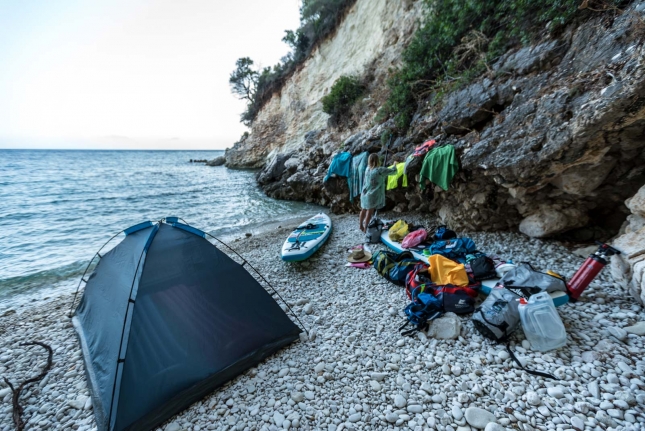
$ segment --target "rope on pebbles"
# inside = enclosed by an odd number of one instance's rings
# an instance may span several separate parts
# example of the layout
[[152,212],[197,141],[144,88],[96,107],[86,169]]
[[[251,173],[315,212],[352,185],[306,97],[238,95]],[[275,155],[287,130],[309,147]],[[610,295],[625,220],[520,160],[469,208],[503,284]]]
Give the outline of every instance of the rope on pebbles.
[[52,365],[53,352],[51,347],[44,343],[36,341],[19,344],[22,346],[38,345],[47,350],[48,354],[47,364],[39,375],[26,380],[15,389],[14,387],[6,377],[2,377],[11,390],[13,395],[12,398],[13,410],[12,417],[17,431],[22,431],[25,425],[21,417],[23,410],[18,401],[22,390],[29,384],[37,382],[45,377]]

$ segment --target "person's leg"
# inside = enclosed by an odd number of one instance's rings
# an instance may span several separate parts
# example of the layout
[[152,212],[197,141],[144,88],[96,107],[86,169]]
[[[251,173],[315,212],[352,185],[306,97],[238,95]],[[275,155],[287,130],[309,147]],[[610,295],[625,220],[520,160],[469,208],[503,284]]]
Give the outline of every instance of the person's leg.
[[[365,226],[367,229],[367,225],[369,224],[373,217],[375,212],[375,209],[368,209],[367,212],[365,219]],[[366,229],[364,230],[366,231]]]
[[365,229],[366,224],[364,220],[367,213],[367,210],[363,209],[361,209],[359,216],[359,226],[361,231],[365,232],[366,228]]

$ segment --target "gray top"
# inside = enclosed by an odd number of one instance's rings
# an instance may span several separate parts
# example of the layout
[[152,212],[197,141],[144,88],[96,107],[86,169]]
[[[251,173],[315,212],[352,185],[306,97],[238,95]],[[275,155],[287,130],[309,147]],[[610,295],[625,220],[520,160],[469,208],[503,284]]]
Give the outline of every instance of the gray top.
[[362,194],[361,195],[361,207],[364,209],[379,209],[385,206],[385,186],[387,177],[397,172],[396,166],[392,168],[380,167],[374,168],[372,169],[368,167],[365,172]]

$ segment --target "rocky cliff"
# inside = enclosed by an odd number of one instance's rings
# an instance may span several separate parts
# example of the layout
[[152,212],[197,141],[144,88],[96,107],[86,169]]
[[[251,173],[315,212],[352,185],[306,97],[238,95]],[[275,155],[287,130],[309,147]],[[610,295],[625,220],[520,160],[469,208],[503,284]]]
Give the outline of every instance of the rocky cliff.
[[[400,161],[424,140],[435,137],[440,145],[454,144],[462,167],[447,192],[432,186],[422,193],[418,187],[420,163],[410,166],[408,188],[388,191],[388,208],[399,211],[420,210],[435,213],[454,228],[483,229],[518,229],[529,236],[542,237],[565,233],[575,240],[605,239],[616,234],[630,212],[623,202],[645,184],[645,139],[644,1],[634,1],[622,13],[600,14],[581,25],[569,28],[556,38],[545,38],[541,43],[508,52],[492,65],[490,72],[460,90],[446,95],[438,110],[419,109],[408,133],[386,146],[380,138],[392,125],[371,122],[382,96],[382,85],[388,66],[396,66],[399,53],[409,37],[419,15],[419,4],[385,0],[358,0],[333,38],[323,44],[312,58],[261,111],[248,138],[226,153],[228,167],[263,167],[257,179],[267,194],[277,198],[314,202],[331,207],[334,212],[356,211],[356,203],[350,204],[345,179],[322,181],[335,151],[387,153]],[[343,129],[328,126],[319,100],[338,76],[351,73],[362,75],[370,82],[370,96],[360,103],[356,122]]]
[[[227,166],[235,168],[261,168],[277,154],[296,151],[305,144],[304,136],[309,132],[327,128],[328,115],[323,112],[321,100],[338,78],[344,75],[367,77],[372,92],[360,105],[365,114],[353,128],[360,129],[368,125],[381,101],[377,94],[384,84],[389,68],[397,65],[401,52],[413,34],[421,14],[421,2],[410,0],[358,0],[349,11],[331,38],[321,43],[302,66],[264,106],[253,123],[250,135],[226,152]],[[333,133],[333,139],[339,144],[344,134]]]

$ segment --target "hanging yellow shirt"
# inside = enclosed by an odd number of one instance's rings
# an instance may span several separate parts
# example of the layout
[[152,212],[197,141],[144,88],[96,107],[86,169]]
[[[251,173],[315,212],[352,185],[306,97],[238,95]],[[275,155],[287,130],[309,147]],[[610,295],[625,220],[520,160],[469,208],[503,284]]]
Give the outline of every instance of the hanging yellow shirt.
[[398,171],[394,174],[388,176],[387,189],[388,190],[394,189],[398,187],[398,180],[402,175],[403,177],[402,187],[407,187],[407,176],[404,172],[405,168],[405,163],[396,163],[389,168],[395,167]]

